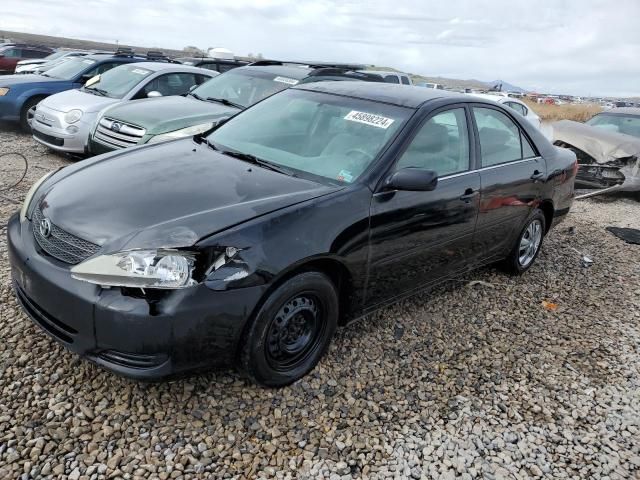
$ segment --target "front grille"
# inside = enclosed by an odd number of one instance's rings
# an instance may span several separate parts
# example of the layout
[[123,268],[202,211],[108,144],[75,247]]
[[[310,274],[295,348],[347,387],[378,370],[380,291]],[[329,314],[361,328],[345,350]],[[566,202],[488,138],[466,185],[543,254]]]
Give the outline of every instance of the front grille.
[[43,236],[40,230],[41,222],[45,219],[40,208],[36,208],[33,213],[32,224],[34,237],[41,248],[48,254],[68,264],[77,264],[93,255],[99,250],[99,246],[75,236],[52,224],[51,225],[50,233],[47,237]]
[[40,139],[49,144],[59,146],[63,146],[64,144],[64,139],[49,135],[46,134],[39,131],[35,129],[32,130],[34,137],[35,137]]
[[102,118],[99,122],[93,137],[95,141],[114,148],[124,148],[137,145],[145,134],[146,130],[136,126],[108,118]]

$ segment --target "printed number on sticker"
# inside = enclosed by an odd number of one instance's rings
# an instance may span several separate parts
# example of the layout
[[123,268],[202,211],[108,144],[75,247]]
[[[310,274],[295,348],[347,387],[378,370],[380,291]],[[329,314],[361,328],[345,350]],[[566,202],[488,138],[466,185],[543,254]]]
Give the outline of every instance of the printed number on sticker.
[[389,118],[378,115],[368,113],[364,112],[355,111],[351,111],[343,118],[346,120],[357,122],[380,128],[387,129],[394,121],[394,119]]

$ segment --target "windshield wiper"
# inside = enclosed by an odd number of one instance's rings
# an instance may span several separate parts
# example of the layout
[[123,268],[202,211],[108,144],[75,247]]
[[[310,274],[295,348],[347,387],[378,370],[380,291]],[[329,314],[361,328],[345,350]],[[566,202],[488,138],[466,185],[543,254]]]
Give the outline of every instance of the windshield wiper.
[[228,100],[227,99],[211,97],[207,97],[205,101],[220,103],[227,106],[230,106],[244,110],[245,106],[242,105]]
[[84,90],[97,95],[106,97],[107,96],[107,91],[102,89],[96,88],[86,88],[85,86]]
[[204,99],[195,93],[191,92],[190,92],[186,95],[191,96],[198,100],[202,101],[206,100]]
[[207,140],[207,145],[214,150],[218,151],[223,154],[229,156],[236,158],[261,167],[267,169],[289,176],[295,177],[296,175],[290,170],[279,166],[273,163],[258,157],[254,155],[232,150],[221,150],[215,147],[214,144]]

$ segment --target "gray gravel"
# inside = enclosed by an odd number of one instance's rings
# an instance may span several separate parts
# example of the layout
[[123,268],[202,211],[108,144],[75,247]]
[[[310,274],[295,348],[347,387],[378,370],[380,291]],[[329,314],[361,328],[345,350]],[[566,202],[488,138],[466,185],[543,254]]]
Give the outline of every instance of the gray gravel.
[[[604,230],[605,225],[640,227],[640,202],[628,199],[582,201],[577,205],[569,219],[548,237],[536,265],[522,278],[511,278],[489,267],[421,296],[386,309],[360,323],[339,331],[326,358],[309,376],[290,387],[278,391],[256,388],[232,372],[219,372],[164,384],[139,384],[111,375],[65,351],[31,324],[13,299],[4,235],[6,221],[26,192],[27,184],[0,196],[0,478],[206,478],[479,478],[640,478],[640,247],[623,243]],[[68,160],[48,153],[25,135],[9,132],[0,129],[0,152],[20,150],[30,158],[29,182]],[[581,265],[580,254],[588,254],[595,262],[588,269]],[[18,167],[4,163],[3,182]],[[544,307],[542,301],[558,304],[555,312]]]

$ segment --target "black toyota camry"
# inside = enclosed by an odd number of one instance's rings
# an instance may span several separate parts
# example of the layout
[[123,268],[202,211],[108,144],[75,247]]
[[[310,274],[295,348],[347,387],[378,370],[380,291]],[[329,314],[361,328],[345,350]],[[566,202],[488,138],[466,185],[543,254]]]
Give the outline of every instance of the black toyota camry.
[[575,155],[553,146],[519,114],[492,102],[440,91],[396,85],[353,82],[325,82],[294,87],[262,101],[209,132],[190,138],[111,153],[56,171],[32,186],[21,212],[10,219],[8,227],[9,254],[17,299],[34,322],[67,348],[117,373],[140,379],[156,379],[222,365],[235,365],[254,381],[267,386],[285,386],[309,372],[326,351],[336,327],[472,268],[498,261],[513,274],[529,270],[549,229],[568,213],[574,195]]

